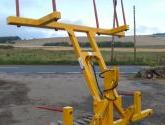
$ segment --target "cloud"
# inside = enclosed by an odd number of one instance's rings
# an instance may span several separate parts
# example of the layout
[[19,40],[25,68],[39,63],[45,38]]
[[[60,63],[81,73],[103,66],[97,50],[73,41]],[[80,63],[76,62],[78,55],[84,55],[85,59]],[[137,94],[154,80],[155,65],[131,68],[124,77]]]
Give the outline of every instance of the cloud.
[[[162,28],[158,27],[146,26],[142,25],[138,25],[136,31],[138,36],[139,35],[145,35],[149,34],[160,33],[165,32]],[[133,25],[128,32],[125,33],[128,35],[133,35],[134,32],[133,27]]]
[[59,22],[70,24],[81,25],[85,25],[83,21],[81,19],[73,20],[65,19],[61,19]]
[[138,26],[137,29],[137,33],[149,34],[161,32],[161,30],[157,27],[151,27],[145,26],[141,25],[143,26]]

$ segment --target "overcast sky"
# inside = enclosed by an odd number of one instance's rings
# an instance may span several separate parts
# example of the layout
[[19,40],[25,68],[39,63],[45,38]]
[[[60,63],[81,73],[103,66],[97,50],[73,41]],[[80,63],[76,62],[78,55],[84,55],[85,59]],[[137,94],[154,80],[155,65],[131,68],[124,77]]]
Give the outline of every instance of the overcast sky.
[[[151,34],[161,32],[165,32],[165,0],[124,0],[125,6],[126,15],[127,19],[127,23],[130,25],[130,29],[127,33],[127,35],[130,35],[134,33],[132,31],[133,27],[133,5],[136,4],[137,22],[137,34]],[[60,36],[64,36],[67,34],[64,32],[56,32],[53,30],[40,29],[34,28],[24,27],[18,28],[14,26],[10,26],[6,24],[6,19],[8,16],[15,15],[15,0],[0,0],[0,36],[19,36],[24,39],[38,38],[53,37]],[[95,26],[95,20],[93,11],[92,0],[56,0],[58,5],[57,6],[58,10],[61,12],[62,18],[60,21],[68,23],[80,24],[81,25]],[[20,4],[21,16],[25,17],[38,18],[42,17],[43,16],[52,12],[51,1],[53,0],[20,0]],[[99,13],[98,12],[100,22],[100,26],[104,28],[111,27],[112,27],[112,17],[113,13],[112,2],[114,0],[96,0]],[[120,7],[117,11],[121,11]]]

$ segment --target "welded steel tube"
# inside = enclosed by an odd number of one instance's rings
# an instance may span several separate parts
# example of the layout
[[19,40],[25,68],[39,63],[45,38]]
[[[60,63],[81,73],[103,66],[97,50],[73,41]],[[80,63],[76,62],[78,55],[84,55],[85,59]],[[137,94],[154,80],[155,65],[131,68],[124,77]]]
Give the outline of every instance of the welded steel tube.
[[16,2],[16,16],[19,17],[20,15],[19,4],[19,0],[14,1]]
[[96,23],[97,28],[99,28],[99,22],[97,9],[96,5],[96,1],[94,0],[93,1],[94,10]]
[[52,0],[52,3],[53,11],[57,11],[56,0]]

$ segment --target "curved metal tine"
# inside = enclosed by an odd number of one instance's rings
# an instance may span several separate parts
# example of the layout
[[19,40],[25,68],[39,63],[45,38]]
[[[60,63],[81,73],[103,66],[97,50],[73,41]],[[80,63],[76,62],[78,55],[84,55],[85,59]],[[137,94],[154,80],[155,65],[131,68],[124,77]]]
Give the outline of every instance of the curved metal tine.
[[57,11],[56,0],[52,0],[52,3],[53,11]]
[[[19,17],[20,17],[20,13],[19,4],[19,0],[15,0],[16,8],[16,16]],[[22,27],[18,25],[17,25],[17,27]]]
[[125,13],[123,0],[121,0],[121,4],[123,17],[124,25],[128,24],[126,22]]
[[[57,9],[56,0],[52,0],[52,2],[53,12],[57,11]],[[55,29],[55,31],[58,31],[58,29]]]
[[97,28],[101,27],[99,25],[98,13],[97,10],[96,2],[97,1],[93,0],[94,11],[95,15],[95,19]]
[[117,27],[119,27],[119,25],[117,13],[116,9],[117,7],[117,0],[113,0],[114,10],[114,16],[116,23]]

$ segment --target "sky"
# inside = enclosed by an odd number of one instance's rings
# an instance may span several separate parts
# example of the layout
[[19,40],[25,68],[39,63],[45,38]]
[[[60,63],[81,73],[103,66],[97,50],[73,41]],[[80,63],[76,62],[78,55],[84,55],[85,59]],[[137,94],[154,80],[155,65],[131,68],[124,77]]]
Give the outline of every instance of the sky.
[[[127,24],[130,25],[130,30],[125,35],[133,35],[133,5],[136,5],[136,11],[137,33],[139,35],[143,35],[157,33],[161,33],[165,32],[165,0],[123,0],[125,5],[125,9]],[[0,0],[0,36],[19,36],[23,39],[43,38],[54,37],[60,37],[65,36],[68,34],[62,30],[57,32],[53,30],[45,29],[34,28],[24,27],[18,28],[15,26],[7,25],[6,20],[7,16],[15,16],[15,0]],[[61,13],[62,18],[58,21],[73,24],[92,26],[95,27],[95,20],[92,3],[92,0],[57,0],[57,8]],[[42,17],[52,12],[52,8],[51,1],[53,0],[20,0],[20,11],[22,17],[25,17],[37,19]],[[98,12],[99,19],[101,28],[112,28],[113,22],[113,13],[112,0],[96,0],[97,4]],[[119,5],[118,10],[118,14],[121,26],[123,23],[121,16],[121,9]],[[83,35],[82,33],[77,35]]]

